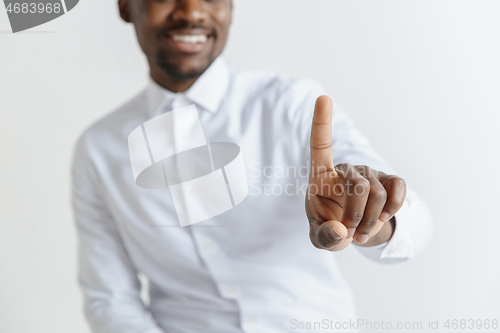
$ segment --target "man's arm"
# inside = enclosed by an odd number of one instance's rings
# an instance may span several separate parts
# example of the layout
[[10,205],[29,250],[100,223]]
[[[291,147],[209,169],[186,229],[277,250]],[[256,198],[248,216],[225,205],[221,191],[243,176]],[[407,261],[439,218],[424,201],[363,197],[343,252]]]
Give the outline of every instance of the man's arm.
[[74,158],[72,172],[73,183],[72,194],[74,213],[79,239],[79,280],[84,296],[84,303],[85,313],[93,333],[164,333],[146,315],[146,309],[140,297],[140,284],[133,266],[127,254],[116,226],[99,191],[100,183],[85,144],[85,136],[83,136],[77,145]]

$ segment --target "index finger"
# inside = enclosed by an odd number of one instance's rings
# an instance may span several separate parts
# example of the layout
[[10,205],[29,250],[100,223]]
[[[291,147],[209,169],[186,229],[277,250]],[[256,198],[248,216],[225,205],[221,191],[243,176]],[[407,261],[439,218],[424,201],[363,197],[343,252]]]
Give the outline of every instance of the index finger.
[[311,154],[311,164],[312,168],[311,173],[318,173],[327,170],[333,170],[334,166],[332,150],[332,128],[331,124],[332,118],[332,110],[333,104],[331,98],[323,94],[322,96],[318,97],[316,101],[311,130],[310,144]]

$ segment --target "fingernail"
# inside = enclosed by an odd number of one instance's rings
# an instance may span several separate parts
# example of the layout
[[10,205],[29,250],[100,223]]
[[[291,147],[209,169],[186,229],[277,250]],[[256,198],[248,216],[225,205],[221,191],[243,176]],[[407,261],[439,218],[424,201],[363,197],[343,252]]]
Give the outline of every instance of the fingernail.
[[387,222],[391,217],[391,215],[389,213],[385,212],[384,212],[380,215],[379,220],[381,220],[383,222]]
[[345,238],[338,232],[337,231],[333,226],[332,229],[333,232],[331,233],[333,238],[336,240],[341,240]]
[[356,240],[357,243],[362,244],[366,243],[368,241],[369,237],[369,235],[363,234],[361,235],[357,235],[355,240]]
[[347,228],[348,233],[346,238],[352,238],[355,232],[356,228]]

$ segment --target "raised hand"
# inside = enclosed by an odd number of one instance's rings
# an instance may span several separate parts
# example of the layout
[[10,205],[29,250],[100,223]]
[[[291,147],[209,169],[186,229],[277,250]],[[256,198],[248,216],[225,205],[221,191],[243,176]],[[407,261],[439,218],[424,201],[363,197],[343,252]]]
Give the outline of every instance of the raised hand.
[[[311,154],[311,168],[305,206],[310,225],[310,237],[313,244],[318,248],[333,251],[338,251],[347,247],[354,240],[358,244],[376,245],[387,241],[392,235],[392,225],[388,222],[401,207],[406,195],[406,184],[402,178],[374,170],[366,166],[354,166],[347,164],[334,164],[332,149],[332,100],[327,96],[320,96],[316,101],[312,125],[310,142]],[[375,236],[383,227],[384,231],[377,240]]]

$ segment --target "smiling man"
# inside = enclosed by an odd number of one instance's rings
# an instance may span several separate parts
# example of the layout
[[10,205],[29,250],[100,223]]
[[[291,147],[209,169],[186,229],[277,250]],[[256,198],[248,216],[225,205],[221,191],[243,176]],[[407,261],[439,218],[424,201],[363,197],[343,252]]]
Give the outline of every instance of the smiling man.
[[[296,323],[322,323],[314,326],[322,332],[335,330],[331,323],[357,320],[352,295],[335,262],[334,252],[354,245],[365,257],[379,262],[396,263],[412,258],[427,242],[431,233],[431,221],[427,208],[413,191],[393,171],[354,126],[348,115],[332,103],[321,86],[312,80],[286,78],[274,72],[248,71],[227,64],[220,56],[226,42],[232,17],[232,1],[225,0],[119,0],[120,15],[127,22],[132,23],[150,68],[150,83],[145,90],[86,130],[76,147],[73,165],[73,203],[79,238],[79,279],[85,298],[85,312],[93,332],[149,332],[285,332],[299,329]],[[250,192],[243,202],[222,214],[181,229],[169,190],[144,190],[135,184],[129,159],[128,136],[136,128],[154,117],[195,103],[207,141],[234,142],[242,148]],[[138,272],[147,277],[150,305],[142,302]],[[184,140],[173,131],[173,142]],[[364,265],[362,258],[355,265]]]
[[210,1],[147,1],[125,0],[127,1],[119,1],[120,14],[125,21],[133,23],[139,43],[147,58],[152,79],[164,88],[173,92],[182,92],[188,89],[196,80],[215,60],[221,53],[226,43],[232,16],[232,2],[216,0]]

